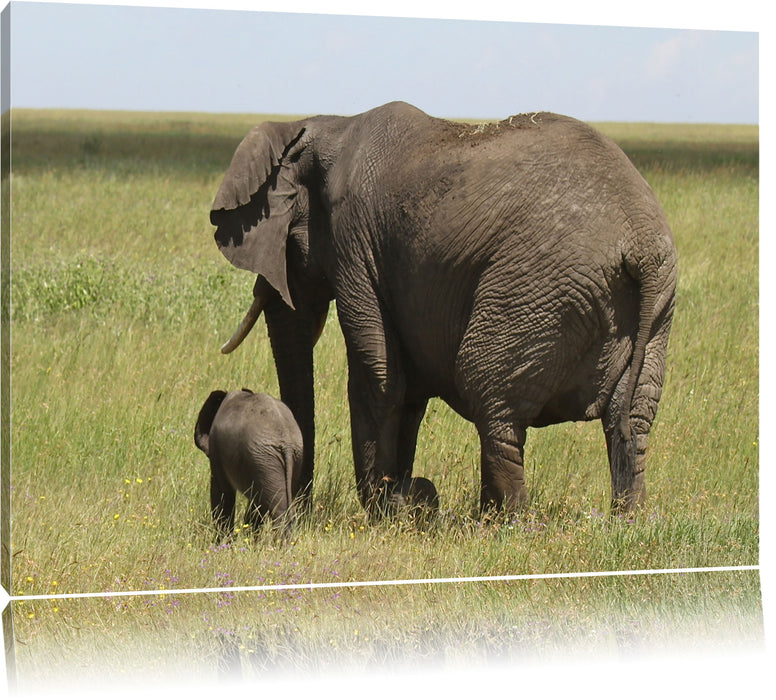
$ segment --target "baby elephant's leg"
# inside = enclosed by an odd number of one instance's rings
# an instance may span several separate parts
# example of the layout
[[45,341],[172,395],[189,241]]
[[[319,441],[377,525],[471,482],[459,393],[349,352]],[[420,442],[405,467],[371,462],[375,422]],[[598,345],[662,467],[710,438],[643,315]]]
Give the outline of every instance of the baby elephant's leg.
[[211,513],[220,539],[228,535],[232,530],[234,526],[234,511],[235,507],[236,491],[229,486],[224,486],[216,476],[212,474],[210,487],[211,509]]

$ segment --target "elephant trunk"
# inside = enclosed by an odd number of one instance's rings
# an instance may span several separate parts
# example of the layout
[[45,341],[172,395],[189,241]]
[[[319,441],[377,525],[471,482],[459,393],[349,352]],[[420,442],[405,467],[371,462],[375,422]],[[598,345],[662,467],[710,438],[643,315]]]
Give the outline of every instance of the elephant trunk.
[[238,347],[250,332],[264,309],[268,301],[273,290],[263,277],[258,276],[254,288],[254,298],[250,307],[242,321],[232,336],[227,342],[223,344],[220,350],[222,354],[229,354]]

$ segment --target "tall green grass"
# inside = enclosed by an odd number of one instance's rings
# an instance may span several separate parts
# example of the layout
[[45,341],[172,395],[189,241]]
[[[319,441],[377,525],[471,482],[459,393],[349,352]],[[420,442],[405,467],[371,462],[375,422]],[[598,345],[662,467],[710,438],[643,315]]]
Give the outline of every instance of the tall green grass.
[[[12,593],[16,595],[212,587],[307,582],[339,582],[540,573],[749,565],[758,562],[758,129],[718,126],[602,125],[624,147],[655,190],[674,229],[680,260],[680,280],[664,392],[648,453],[648,508],[636,519],[608,517],[609,479],[603,435],[598,423],[561,425],[530,432],[525,462],[531,503],[520,519],[483,523],[478,518],[479,448],[474,429],[437,400],[431,403],[420,433],[415,473],[434,480],[442,501],[438,520],[425,526],[399,519],[369,525],[355,495],[346,394],[346,362],[335,309],[316,350],[317,462],[312,515],[285,545],[264,532],[255,540],[240,531],[229,545],[215,548],[208,510],[208,463],[192,442],[198,407],[212,389],[244,386],[279,394],[266,332],[260,323],[238,352],[224,357],[217,351],[246,309],[254,280],[222,259],[212,239],[208,208],[238,140],[263,117],[14,111],[12,139]],[[372,653],[394,659],[400,647],[421,655],[471,641],[476,648],[518,648],[506,629],[537,641],[535,606],[564,610],[572,630],[545,629],[544,644],[568,642],[587,625],[610,630],[606,605],[619,598],[620,625],[647,615],[652,633],[668,618],[738,638],[759,634],[759,580],[754,573],[614,580],[603,589],[595,584],[514,586],[492,584],[448,585],[317,592],[296,610],[294,594],[150,598],[87,602],[15,603],[20,667],[31,672],[51,663],[56,640],[96,655],[100,636],[118,627],[147,641],[165,634],[206,655],[219,645],[213,630],[239,638],[243,657],[259,653],[287,665],[296,654],[312,668],[335,647],[357,661]],[[693,605],[694,596],[712,611],[708,625]]]

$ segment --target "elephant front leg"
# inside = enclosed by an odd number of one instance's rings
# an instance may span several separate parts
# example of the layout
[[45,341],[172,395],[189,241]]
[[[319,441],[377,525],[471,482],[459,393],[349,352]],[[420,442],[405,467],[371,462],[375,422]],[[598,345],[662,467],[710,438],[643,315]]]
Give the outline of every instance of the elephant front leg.
[[398,457],[398,438],[401,421],[401,412],[397,407],[391,408],[382,401],[375,403],[365,400],[361,391],[351,387],[349,391],[354,462],[357,490],[361,504],[371,516],[385,515],[388,498],[392,485],[400,481]]
[[412,474],[419,429],[427,407],[427,400],[407,404],[403,407],[399,420],[397,454],[397,480],[403,480],[409,478]]
[[281,399],[291,410],[302,432],[304,448],[303,460],[295,477],[298,481],[299,508],[302,513],[311,510],[314,465],[315,431],[313,348],[325,321],[328,305],[328,301],[322,308],[307,312],[301,310],[293,311],[276,298],[265,310],[265,316],[278,376]]
[[[413,404],[412,410],[406,410],[406,379],[401,360],[400,344],[376,296],[368,293],[370,286],[369,279],[363,279],[358,286],[360,297],[346,295],[337,298],[338,316],[346,343],[349,370],[348,389],[356,482],[359,498],[365,509],[373,516],[386,515],[388,498],[393,487],[411,468],[418,426],[422,417],[420,402]],[[403,435],[401,450],[399,435]]]
[[348,390],[356,483],[360,502],[371,516],[382,516],[390,513],[390,496],[394,488],[411,474],[419,425],[425,410],[425,402],[405,403],[405,379],[398,362],[369,363],[364,361],[359,353],[349,351],[349,373]]
[[524,472],[524,446],[526,433],[524,428],[497,437],[493,435],[481,435],[481,491],[480,506],[482,512],[495,509],[511,513],[520,511],[528,502],[528,494],[525,483]]
[[428,501],[438,507],[436,491],[432,483],[426,479],[421,480],[411,479],[419,427],[425,413],[426,401],[394,407],[387,407],[381,419],[372,423],[364,419],[372,410],[355,399],[351,408],[351,424],[354,441],[354,450],[359,498],[365,509],[373,515],[383,515],[391,513],[406,500],[407,494],[403,492],[410,488],[411,495],[420,488],[420,502]]

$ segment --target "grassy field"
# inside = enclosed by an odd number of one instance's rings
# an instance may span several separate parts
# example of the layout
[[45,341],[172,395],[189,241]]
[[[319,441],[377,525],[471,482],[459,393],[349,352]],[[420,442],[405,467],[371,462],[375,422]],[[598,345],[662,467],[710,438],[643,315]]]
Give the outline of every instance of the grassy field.
[[313,514],[284,546],[265,532],[255,541],[240,531],[231,544],[214,547],[208,509],[208,463],[192,442],[198,408],[211,389],[246,386],[278,395],[266,330],[259,325],[237,353],[223,357],[218,350],[246,309],[254,279],[223,259],[213,242],[208,210],[234,147],[260,116],[14,111],[12,118],[12,563],[12,595],[164,590],[166,594],[81,600],[16,601],[13,605],[19,685],[96,668],[128,681],[141,667],[145,678],[175,670],[198,679],[239,664],[248,676],[272,669],[318,670],[335,666],[479,662],[549,655],[564,650],[625,654],[655,644],[663,646],[701,639],[727,645],[758,642],[763,632],[758,572],[659,575],[549,581],[524,581],[177,595],[174,589],[545,573],[752,565],[758,563],[758,236],[759,160],[757,127],[602,124],[601,129],[620,143],[649,181],[666,211],[680,252],[680,282],[664,394],[650,443],[647,509],[636,519],[608,517],[609,474],[600,424],[569,424],[530,432],[526,458],[531,507],[516,521],[484,524],[477,519],[479,447],[474,430],[440,402],[432,402],[421,429],[415,473],[433,479],[442,499],[438,520],[427,528],[400,519],[369,525],[356,499],[352,468],[343,343],[334,312],[316,349],[317,463]]

